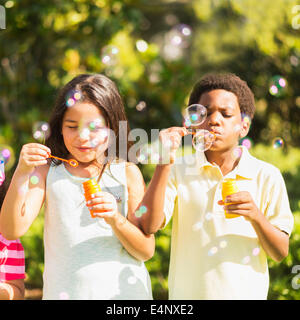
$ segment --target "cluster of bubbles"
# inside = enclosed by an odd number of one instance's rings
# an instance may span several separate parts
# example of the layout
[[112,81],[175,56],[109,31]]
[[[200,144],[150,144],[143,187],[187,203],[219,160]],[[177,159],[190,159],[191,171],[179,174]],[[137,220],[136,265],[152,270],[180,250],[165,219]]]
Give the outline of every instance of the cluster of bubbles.
[[183,123],[184,127],[188,129],[193,135],[192,144],[196,151],[205,151],[209,149],[212,145],[216,137],[214,133],[204,129],[198,129],[200,125],[204,122],[207,116],[207,109],[203,105],[199,104],[192,104],[184,110],[184,121]]
[[[284,146],[284,141],[281,137],[277,137],[272,140],[271,145],[273,149],[278,149],[282,150]],[[251,138],[246,137],[240,140],[240,144],[248,149],[249,149],[253,146],[253,142]],[[235,148],[233,152],[233,158],[236,158],[240,156],[241,154],[241,152],[239,148]]]
[[108,139],[109,131],[106,125],[105,121],[103,117],[99,117],[99,118],[94,119],[91,121],[84,121],[80,122],[79,127],[79,134],[82,139],[89,140],[91,145],[91,147],[97,147],[100,143],[104,143]]
[[[207,256],[213,256],[218,253],[220,249],[222,249],[226,248],[228,244],[226,240],[221,240],[218,245],[219,246],[214,246],[209,249],[207,254],[209,255]],[[242,264],[247,264],[249,263],[251,259],[251,255],[246,255],[248,256],[243,257],[241,261]],[[257,256],[260,254],[260,249],[261,248],[257,247],[252,250],[252,256],[256,257]]]
[[[272,140],[271,144],[274,149],[282,149],[284,146],[284,141],[281,137],[277,137]],[[253,140],[248,137],[241,138],[239,144],[249,149],[253,146]],[[239,148],[235,148],[232,154],[233,158],[239,158],[241,155],[241,149]],[[242,115],[243,121],[248,123],[250,128],[251,122],[251,121],[250,117],[246,115]]]
[[150,144],[143,144],[139,149],[139,151],[137,157],[137,161],[142,164],[146,164],[150,163],[152,164],[156,164],[160,163],[163,159],[163,151],[167,149],[166,146],[162,146],[162,145],[159,140],[156,141]]
[[[242,260],[242,264],[248,264],[250,261],[251,260],[251,256],[249,255],[245,256]],[[252,256],[254,256],[254,257],[259,255],[260,251],[260,249],[261,248],[257,247],[253,249],[252,252]]]
[[227,241],[225,240],[221,240],[219,244],[217,245],[219,246],[214,246],[210,248],[208,252],[208,256],[212,256],[216,254],[219,250],[219,249],[223,249],[227,247]]
[[276,97],[280,97],[284,95],[286,93],[287,85],[287,80],[283,77],[279,75],[275,75],[277,76],[273,76],[270,81],[269,92],[272,95]]
[[119,59],[119,50],[116,46],[112,45],[107,45],[101,49],[101,60],[104,65],[109,67],[112,66],[116,65]]
[[[199,127],[205,120],[207,116],[207,111],[205,107],[199,104],[193,104],[184,110],[183,115],[183,126],[188,129],[192,135],[192,144],[196,151],[205,151],[209,149],[212,145],[216,137],[214,133],[204,129],[199,129]],[[169,139],[167,138],[163,141],[158,140],[150,144],[145,144],[140,147],[139,152],[137,159],[140,163],[145,164],[150,163],[154,164],[163,163],[168,163],[171,149],[172,149],[172,141],[170,136]],[[144,104],[141,109],[145,108]]]
[[67,93],[66,98],[66,105],[67,107],[71,107],[75,105],[77,102],[82,101],[83,97],[83,95],[81,91],[77,90],[71,90],[71,91]]
[[50,127],[48,123],[43,121],[38,121],[33,124],[32,130],[33,138],[42,143],[44,143],[46,139],[50,136]]
[[192,35],[192,31],[191,27],[185,24],[179,24],[174,26],[171,30],[166,33],[164,37],[163,52],[162,52],[165,59],[170,61],[174,60],[177,60],[183,57],[184,51],[187,47],[188,48],[191,42]]

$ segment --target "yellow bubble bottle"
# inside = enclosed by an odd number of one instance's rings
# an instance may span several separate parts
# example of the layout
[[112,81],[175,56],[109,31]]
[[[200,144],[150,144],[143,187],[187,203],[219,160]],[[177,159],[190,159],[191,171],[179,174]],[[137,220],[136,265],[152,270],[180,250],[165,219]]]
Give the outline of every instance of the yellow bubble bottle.
[[[224,180],[222,184],[222,198],[225,203],[226,196],[239,192],[239,189],[237,185],[236,180],[231,178],[228,178]],[[228,213],[225,209],[225,218],[232,219],[230,218],[240,217],[240,215]],[[232,204],[230,203],[226,203],[226,205]]]
[[[84,194],[86,201],[93,199],[93,195],[96,193],[101,191],[100,185],[97,182],[95,178],[90,179],[82,183],[83,185],[84,190]],[[92,209],[90,209],[90,213],[92,218],[95,218],[96,216],[94,214]]]

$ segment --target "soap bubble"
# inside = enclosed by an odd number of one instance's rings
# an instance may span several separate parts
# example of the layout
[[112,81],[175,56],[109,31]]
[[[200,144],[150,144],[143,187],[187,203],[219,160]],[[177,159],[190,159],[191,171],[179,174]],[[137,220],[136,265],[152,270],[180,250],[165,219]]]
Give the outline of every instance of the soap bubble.
[[283,96],[285,94],[287,86],[287,82],[286,79],[281,76],[277,75],[273,77],[272,76],[269,86],[269,93],[274,96],[277,97]]
[[153,164],[164,163],[168,163],[169,157],[168,158],[169,154],[168,151],[170,150],[166,147],[165,143],[162,143],[158,140],[150,144],[147,144],[147,143],[143,145],[139,148],[137,157],[137,161],[142,164]]
[[139,148],[137,156],[137,161],[142,164],[148,164],[148,161],[151,155],[151,150],[150,146],[146,143]]
[[260,248],[259,247],[255,247],[257,248],[254,248],[252,252],[253,256],[258,256],[260,252]]
[[277,137],[273,139],[272,144],[272,145],[274,149],[279,149],[283,148],[284,144],[284,140],[282,138],[278,137]]
[[221,242],[220,240],[219,247],[223,249],[226,247],[227,247],[227,241],[226,240],[222,240]]
[[136,209],[135,215],[138,219],[140,217],[147,212],[147,207],[145,206],[141,206],[137,211]]
[[30,178],[30,183],[34,185],[38,184],[39,182],[39,177],[35,175],[32,175]]
[[143,52],[147,51],[148,47],[148,43],[145,41],[141,39],[139,40],[137,40],[136,43],[136,47],[139,52]]
[[189,46],[191,42],[192,30],[188,25],[184,24],[178,24],[165,34],[164,38],[163,53],[164,58],[171,61],[172,60],[177,60],[183,57],[184,51]]
[[244,146],[248,149],[250,149],[252,146],[252,140],[246,137],[242,139],[241,138],[240,145]]
[[140,101],[136,106],[136,110],[139,111],[143,111],[147,106],[146,102],[144,101]]
[[192,143],[194,148],[198,151],[205,151],[209,149],[212,145],[216,138],[215,134],[209,131],[204,129],[199,129],[201,130],[197,130],[197,131],[193,138]]
[[207,110],[203,105],[199,104],[192,104],[184,110],[184,116],[183,114],[184,120],[184,125],[187,129],[188,128],[196,127],[202,124],[205,120],[207,116]]
[[237,147],[233,149],[231,155],[232,159],[235,160],[239,159],[241,157],[242,153],[242,149],[241,147]]
[[69,300],[69,294],[65,292],[61,292],[59,295],[59,299],[62,300]]
[[119,55],[119,50],[116,46],[110,45],[106,45],[108,46],[103,47],[101,51],[101,61],[107,66],[112,66],[117,64]]
[[243,265],[244,264],[248,264],[250,261],[250,257],[249,256],[245,256],[242,260]]
[[45,141],[50,135],[50,127],[48,123],[46,122],[40,121],[33,123],[32,131],[34,139],[35,139],[41,143],[45,143]]
[[249,124],[249,128],[251,124],[251,117],[250,116],[243,113],[242,116],[242,121],[248,123]]
[[185,24],[178,24],[171,29],[168,36],[172,45],[177,46],[184,48],[187,48],[190,44],[192,34],[192,30],[191,27]]
[[209,212],[205,215],[205,219],[208,221],[212,219],[213,218],[213,214],[210,212]]
[[292,55],[291,57],[290,55],[290,62],[292,66],[297,67],[299,63],[299,59],[296,55]]
[[203,227],[203,223],[204,222],[200,221],[196,223],[192,226],[192,230],[195,231],[197,231],[199,230]]
[[208,252],[208,256],[211,256],[217,253],[218,252],[218,248],[215,246],[211,248]]
[[4,162],[5,169],[8,170],[12,167],[15,161],[15,157],[13,149],[8,145],[4,144],[0,144],[0,160]]

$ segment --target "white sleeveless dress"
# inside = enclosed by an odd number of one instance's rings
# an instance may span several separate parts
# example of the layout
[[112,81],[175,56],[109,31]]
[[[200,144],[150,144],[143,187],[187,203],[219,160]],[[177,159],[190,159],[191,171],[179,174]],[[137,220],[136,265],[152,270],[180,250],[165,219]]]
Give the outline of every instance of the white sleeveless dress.
[[[110,227],[103,219],[91,217],[84,198],[82,183],[88,179],[74,176],[69,173],[63,164],[56,166],[51,166],[47,175],[46,186],[44,235],[45,260],[43,278],[44,283],[43,290],[43,299],[47,300],[54,299],[79,299],[83,300],[100,299],[106,300],[111,299],[121,300],[133,299],[152,300],[151,284],[149,274],[143,262],[136,259],[130,255],[122,245]],[[100,186],[102,190],[113,194],[118,201],[119,212],[126,217],[128,196],[126,179],[125,162],[113,162],[104,172],[100,181]]]

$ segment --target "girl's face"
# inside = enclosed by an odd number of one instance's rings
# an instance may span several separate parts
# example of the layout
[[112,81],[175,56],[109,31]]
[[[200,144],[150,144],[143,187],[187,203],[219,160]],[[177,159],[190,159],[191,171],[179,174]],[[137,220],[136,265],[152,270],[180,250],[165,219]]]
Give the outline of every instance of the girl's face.
[[62,125],[62,133],[65,145],[70,154],[70,158],[75,158],[78,162],[87,163],[94,161],[99,154],[99,145],[103,153],[107,148],[106,144],[108,143],[104,133],[103,136],[103,128],[108,127],[101,112],[96,106],[88,102],[78,102],[73,106],[68,108],[64,115]]

